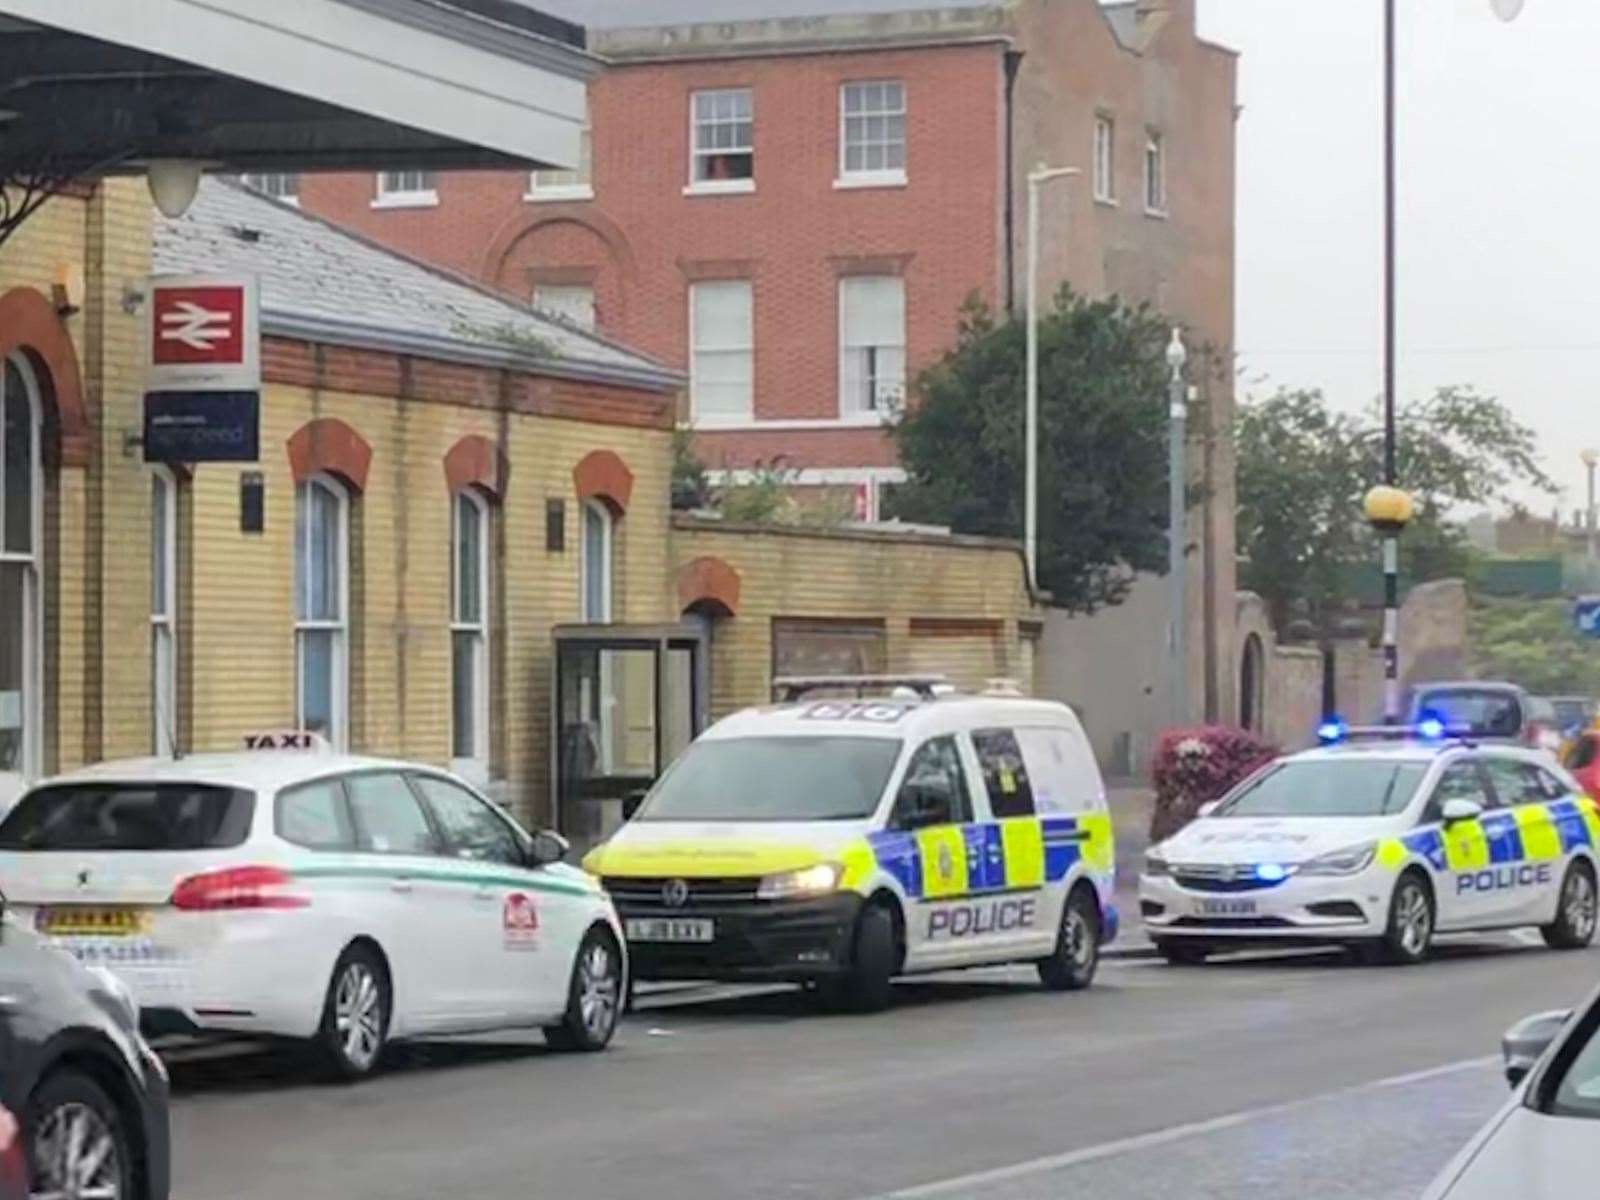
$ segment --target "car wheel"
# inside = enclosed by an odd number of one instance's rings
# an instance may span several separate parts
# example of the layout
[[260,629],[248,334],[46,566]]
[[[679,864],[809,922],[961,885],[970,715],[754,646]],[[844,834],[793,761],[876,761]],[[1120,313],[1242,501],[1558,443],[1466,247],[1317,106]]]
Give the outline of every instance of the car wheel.
[[24,1140],[28,1150],[33,1196],[94,1197],[109,1200],[131,1200],[134,1195],[133,1157],[123,1116],[106,1092],[91,1078],[73,1070],[61,1070],[47,1077],[31,1096],[24,1113]]
[[1430,951],[1436,920],[1434,901],[1427,887],[1417,875],[1408,873],[1401,876],[1392,895],[1386,931],[1377,948],[1379,961],[1392,965],[1410,965],[1423,961]]
[[1596,932],[1597,916],[1597,899],[1596,884],[1592,868],[1586,862],[1578,861],[1570,865],[1562,882],[1556,920],[1540,929],[1547,946],[1557,949],[1581,949],[1590,945]]
[[379,955],[368,946],[354,945],[346,949],[335,966],[327,994],[317,1044],[327,1069],[337,1080],[356,1080],[375,1071],[385,1048],[392,1010],[392,990],[387,970]]
[[604,1049],[612,1039],[619,1020],[624,999],[622,957],[615,941],[605,930],[593,929],[587,934],[579,948],[569,985],[567,1006],[561,1023],[544,1028],[545,1041],[553,1050],[593,1052]]
[[1184,939],[1157,939],[1154,944],[1159,955],[1172,965],[1181,966],[1202,965],[1211,951],[1208,945]]
[[821,981],[818,991],[824,1004],[831,1009],[858,1012],[876,1012],[887,1008],[892,999],[892,978],[896,957],[894,920],[888,909],[881,904],[870,904],[861,912],[856,925],[849,968],[841,977]]
[[1047,990],[1082,990],[1091,984],[1098,967],[1100,944],[1100,915],[1097,903],[1087,888],[1078,887],[1070,894],[1064,907],[1055,949],[1050,957],[1039,960],[1036,965],[1041,981]]

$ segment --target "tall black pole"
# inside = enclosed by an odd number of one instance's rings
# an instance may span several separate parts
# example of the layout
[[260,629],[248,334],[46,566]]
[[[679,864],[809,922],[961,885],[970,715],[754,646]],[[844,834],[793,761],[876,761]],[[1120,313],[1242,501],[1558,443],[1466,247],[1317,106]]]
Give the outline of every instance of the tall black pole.
[[[1390,488],[1396,487],[1396,428],[1395,423],[1396,335],[1396,0],[1384,0],[1384,256],[1383,305],[1383,400],[1384,446],[1383,483]],[[1384,718],[1392,725],[1400,721],[1398,649],[1398,529],[1385,532],[1383,542],[1385,608],[1382,647],[1384,666]]]

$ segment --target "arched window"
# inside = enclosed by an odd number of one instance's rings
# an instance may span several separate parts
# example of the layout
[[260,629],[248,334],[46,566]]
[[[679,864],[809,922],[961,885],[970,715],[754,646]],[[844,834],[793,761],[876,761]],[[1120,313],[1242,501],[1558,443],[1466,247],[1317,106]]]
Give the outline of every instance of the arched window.
[[489,688],[488,645],[490,586],[489,564],[490,528],[488,503],[474,488],[455,491],[452,506],[452,591],[451,614],[452,665],[452,754],[454,770],[479,783],[488,779]]
[[582,620],[587,623],[608,623],[612,620],[613,598],[613,517],[601,500],[589,499],[583,505],[582,580]]
[[178,494],[176,477],[167,467],[157,466],[152,470],[150,519],[151,585],[150,621],[152,742],[155,755],[169,757],[176,753],[177,727],[177,516]]
[[0,800],[8,799],[41,770],[42,614],[42,494],[40,448],[41,420],[38,387],[29,365],[20,357],[5,358],[0,375]]
[[349,495],[343,484],[332,476],[319,472],[297,485],[295,555],[297,723],[300,728],[321,734],[339,750],[348,747],[348,634]]

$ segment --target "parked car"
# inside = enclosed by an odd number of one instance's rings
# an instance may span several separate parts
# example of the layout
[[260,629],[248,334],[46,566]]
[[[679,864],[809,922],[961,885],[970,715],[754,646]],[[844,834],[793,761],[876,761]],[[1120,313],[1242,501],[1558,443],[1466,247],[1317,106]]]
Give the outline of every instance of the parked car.
[[1561,747],[1561,736],[1557,711],[1548,699],[1533,696],[1517,684],[1495,681],[1430,682],[1413,689],[1408,724],[1419,725],[1430,719],[1440,722],[1452,732],[1468,735],[1476,740],[1513,743],[1557,753]]
[[1515,1090],[1511,1099],[1452,1161],[1427,1191],[1425,1200],[1491,1200],[1515,1195],[1523,1200],[1552,1200],[1588,1194],[1600,1169],[1600,991],[1574,1012],[1545,1012],[1526,1018],[1508,1031],[1501,1044],[1507,1078]]
[[12,922],[0,926],[0,1200],[21,1196],[97,1197],[106,1200],[165,1200],[169,1193],[168,1085],[165,1070],[139,1033],[137,1008],[128,990],[106,971],[85,967]]
[[1574,695],[1559,695],[1546,697],[1554,711],[1559,730],[1565,738],[1572,739],[1593,723],[1597,714],[1595,701],[1591,697]]

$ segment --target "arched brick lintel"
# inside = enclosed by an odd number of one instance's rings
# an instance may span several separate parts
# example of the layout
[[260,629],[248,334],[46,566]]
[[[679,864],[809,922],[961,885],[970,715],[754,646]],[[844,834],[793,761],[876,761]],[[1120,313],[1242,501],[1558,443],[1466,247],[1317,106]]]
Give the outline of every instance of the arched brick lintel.
[[677,571],[677,588],[680,607],[683,611],[698,609],[719,617],[737,616],[741,589],[741,578],[737,570],[722,559],[714,556],[702,556],[682,565]]
[[38,373],[50,413],[46,423],[55,426],[59,439],[59,466],[87,468],[90,450],[90,426],[76,352],[70,337],[49,300],[34,288],[17,287],[0,294],[0,359],[19,351],[28,357]]
[[302,425],[287,441],[287,450],[293,476],[297,484],[320,472],[326,472],[339,476],[358,491],[364,491],[372,457],[372,448],[353,427],[336,418],[320,418]]
[[609,449],[592,450],[574,467],[573,476],[576,491],[580,499],[599,499],[618,517],[626,512],[631,496],[634,480],[632,473],[619,455]]
[[474,434],[461,437],[445,454],[442,464],[448,488],[452,493],[469,487],[478,487],[500,501],[504,501],[510,470],[509,461],[497,444],[486,437]]

